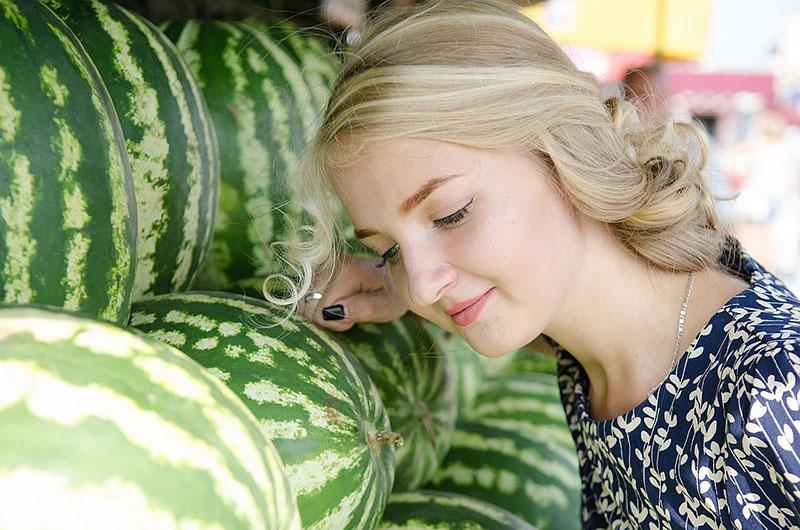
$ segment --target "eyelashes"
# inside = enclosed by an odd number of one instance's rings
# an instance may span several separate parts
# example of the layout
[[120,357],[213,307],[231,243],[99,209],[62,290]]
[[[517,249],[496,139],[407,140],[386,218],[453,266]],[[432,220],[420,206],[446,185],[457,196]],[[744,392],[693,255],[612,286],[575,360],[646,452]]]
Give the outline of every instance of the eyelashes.
[[454,213],[440,219],[434,220],[433,224],[437,228],[444,228],[451,227],[461,221],[466,216],[470,209],[473,203],[474,197],[463,207]]
[[[442,218],[434,220],[433,224],[435,228],[440,228],[449,229],[459,225],[469,212],[474,201],[473,197],[464,207],[453,213]],[[395,244],[388,250],[384,253],[380,255],[381,261],[374,266],[377,268],[383,268],[390,260],[396,256],[399,251],[399,245]]]
[[399,250],[399,245],[395,244],[386,252],[380,256],[381,260],[377,265],[376,263],[376,268],[381,268],[385,266],[387,262],[395,256]]

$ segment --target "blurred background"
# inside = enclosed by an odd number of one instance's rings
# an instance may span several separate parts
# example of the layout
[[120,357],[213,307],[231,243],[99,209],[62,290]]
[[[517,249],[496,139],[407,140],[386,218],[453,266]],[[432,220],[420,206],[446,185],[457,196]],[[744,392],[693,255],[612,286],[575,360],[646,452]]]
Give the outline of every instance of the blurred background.
[[800,88],[800,2],[794,0],[604,0],[547,0],[522,9],[560,43],[581,69],[592,72],[609,88],[617,88],[647,112],[669,114],[701,124],[709,136],[710,163],[707,175],[715,194],[736,199],[716,202],[723,222],[739,238],[746,250],[796,292],[800,294]]
[[[796,293],[800,295],[800,31],[800,0],[516,0],[521,11],[541,25],[567,52],[581,69],[594,73],[608,90],[623,93],[648,113],[666,113],[701,124],[709,135],[710,165],[707,175],[716,194],[736,199],[717,201],[722,222],[731,229],[751,255],[779,277]],[[411,5],[415,0],[169,0],[125,0],[119,2],[156,21],[186,18],[219,18],[253,16],[275,20],[288,19],[344,42],[357,39],[359,25],[370,12],[390,6]]]

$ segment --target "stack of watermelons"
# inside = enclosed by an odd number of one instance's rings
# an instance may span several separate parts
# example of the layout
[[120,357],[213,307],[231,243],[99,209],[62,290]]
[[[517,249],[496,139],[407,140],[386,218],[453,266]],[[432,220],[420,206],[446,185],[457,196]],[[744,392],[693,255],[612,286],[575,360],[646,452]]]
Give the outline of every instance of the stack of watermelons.
[[577,461],[558,395],[553,358],[520,351],[495,362],[483,361],[462,341],[409,315],[388,324],[363,324],[335,335],[297,317],[281,323],[283,310],[241,293],[241,282],[278,270],[271,242],[293,238],[302,214],[293,205],[292,171],[320,116],[337,69],[329,43],[282,22],[195,20],[156,26],[115,4],[93,0],[0,0],[0,529],[184,529],[559,528],[580,527]]

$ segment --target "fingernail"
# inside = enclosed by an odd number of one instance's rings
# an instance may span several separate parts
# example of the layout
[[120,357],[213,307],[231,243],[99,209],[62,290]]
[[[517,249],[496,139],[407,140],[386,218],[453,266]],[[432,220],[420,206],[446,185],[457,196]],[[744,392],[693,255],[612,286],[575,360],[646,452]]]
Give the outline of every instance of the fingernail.
[[345,318],[345,313],[344,306],[340,304],[332,306],[329,306],[322,309],[322,313],[323,319],[327,321],[332,320],[340,320]]

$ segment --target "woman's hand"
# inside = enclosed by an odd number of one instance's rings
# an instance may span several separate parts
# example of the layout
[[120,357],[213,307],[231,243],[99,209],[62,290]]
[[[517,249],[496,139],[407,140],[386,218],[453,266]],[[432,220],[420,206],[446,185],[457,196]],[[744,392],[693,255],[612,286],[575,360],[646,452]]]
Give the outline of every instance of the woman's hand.
[[[387,322],[399,318],[407,311],[407,307],[398,295],[391,277],[386,269],[377,269],[373,261],[363,257],[349,256],[341,272],[323,294],[322,300],[300,301],[299,313],[322,327],[336,331],[344,331],[350,329],[357,322]],[[328,318],[323,317],[323,308]],[[337,318],[340,313],[343,317]]]

